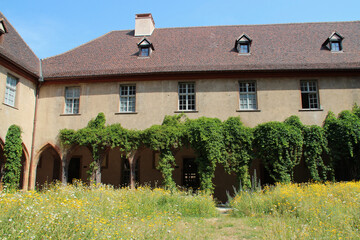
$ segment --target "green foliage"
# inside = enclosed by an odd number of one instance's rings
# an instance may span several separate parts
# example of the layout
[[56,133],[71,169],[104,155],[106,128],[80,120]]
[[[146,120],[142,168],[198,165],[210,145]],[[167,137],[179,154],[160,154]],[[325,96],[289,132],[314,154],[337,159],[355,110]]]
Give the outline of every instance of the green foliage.
[[330,156],[335,166],[336,176],[337,180],[347,180],[360,179],[360,120],[358,116],[359,110],[357,106],[355,106],[352,112],[347,110],[341,112],[337,119],[332,112],[329,112],[324,124],[324,127],[328,141],[330,153]]
[[191,146],[197,153],[197,157],[195,160],[198,166],[199,174],[201,183],[200,184],[201,189],[209,193],[213,193],[214,187],[212,181],[213,177],[214,179],[216,164],[218,163],[222,163],[225,158],[225,147],[224,140],[223,127],[221,121],[216,118],[212,118],[203,117],[193,120],[188,120],[186,123],[188,140]]
[[160,151],[160,159],[158,168],[161,172],[163,176],[164,180],[164,187],[172,189],[176,186],[172,176],[175,164],[175,159],[174,155],[172,151],[181,147],[183,144],[184,135],[185,131],[184,124],[181,120],[183,117],[182,113],[181,115],[169,116],[165,116],[164,120],[162,125],[154,125],[143,132],[142,136],[142,140],[146,146],[155,151]]
[[328,153],[328,145],[324,129],[315,125],[310,126],[306,126],[303,133],[304,137],[303,155],[304,157],[305,163],[309,170],[311,178],[316,181],[325,181],[333,178],[333,169],[330,165],[326,165],[323,158],[324,154]]
[[252,129],[244,126],[243,125],[239,117],[231,117],[223,123],[224,142],[226,151],[226,156],[224,164],[225,170],[229,173],[233,172],[236,173],[238,179],[244,187],[248,188],[251,187],[250,177],[249,173],[249,169],[251,162],[253,150],[252,149],[253,133]]
[[11,125],[8,130],[5,141],[4,150],[4,154],[6,161],[4,167],[4,174],[3,181],[5,185],[9,189],[17,189],[20,183],[21,167],[22,146],[21,131],[20,127],[16,125]]
[[299,164],[302,152],[303,139],[301,130],[289,124],[278,122],[269,122],[256,126],[254,134],[254,145],[256,157],[262,161],[270,176],[275,182],[290,182],[293,178],[293,171],[295,166]]
[[325,164],[323,158],[324,154],[328,151],[327,145],[327,141],[324,130],[321,127],[313,125],[314,126],[306,126],[302,124],[298,116],[291,116],[285,120],[284,123],[291,125],[301,130],[304,139],[303,150],[303,154],[304,160],[306,165],[309,170],[311,178],[316,181],[323,181],[328,180],[329,175],[331,179],[331,177],[333,172],[331,167]]

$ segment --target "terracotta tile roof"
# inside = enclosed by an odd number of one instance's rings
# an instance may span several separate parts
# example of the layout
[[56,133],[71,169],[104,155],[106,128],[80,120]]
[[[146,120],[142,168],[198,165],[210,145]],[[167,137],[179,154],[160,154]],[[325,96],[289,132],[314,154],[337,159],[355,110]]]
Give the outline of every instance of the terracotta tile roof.
[[[360,21],[352,22],[303,23],[287,24],[198,27],[155,29],[151,37],[146,37],[153,45],[155,49],[149,58],[139,58],[137,45],[143,37],[134,37],[134,31],[112,31],[92,41],[62,54],[45,59],[43,63],[44,74],[45,78],[68,77],[74,77],[155,73],[218,71],[265,71],[288,70],[325,70],[329,69],[336,70],[360,70]],[[335,53],[322,48],[322,44],[333,32],[337,32],[343,36],[343,52]],[[239,55],[234,48],[235,40],[244,33],[252,37],[250,55]]]
[[0,56],[8,60],[9,60],[30,73],[35,76],[39,76],[39,59],[33,52],[30,48],[24,41],[15,29],[0,11],[0,19],[3,19],[6,26],[7,32],[1,36],[2,40],[0,43]]

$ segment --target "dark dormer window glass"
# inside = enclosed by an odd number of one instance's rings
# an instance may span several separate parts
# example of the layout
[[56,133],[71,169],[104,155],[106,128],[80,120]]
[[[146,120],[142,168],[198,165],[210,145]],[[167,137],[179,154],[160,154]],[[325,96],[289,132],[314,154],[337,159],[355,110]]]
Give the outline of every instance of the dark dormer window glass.
[[140,56],[143,57],[148,57],[149,55],[150,50],[149,47],[144,47],[140,48]]
[[331,42],[331,51],[341,51],[340,42],[336,41],[332,41],[334,42]]
[[250,53],[250,49],[251,41],[250,37],[245,34],[242,34],[235,42],[235,48],[239,54],[246,54]]
[[138,43],[139,52],[139,56],[142,57],[149,57],[151,53],[154,49],[153,45],[152,44],[148,39],[144,38]]
[[343,49],[342,44],[342,40],[345,38],[339,34],[340,33],[335,32],[330,35],[330,36],[323,44],[323,46],[332,52],[341,52]]

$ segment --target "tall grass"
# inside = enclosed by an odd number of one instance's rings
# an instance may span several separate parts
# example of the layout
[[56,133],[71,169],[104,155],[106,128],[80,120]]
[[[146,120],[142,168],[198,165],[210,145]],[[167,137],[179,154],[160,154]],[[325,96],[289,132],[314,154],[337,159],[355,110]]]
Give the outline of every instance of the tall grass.
[[273,239],[360,239],[360,182],[342,182],[340,183],[331,183],[285,184],[287,185],[279,184],[273,187],[268,187],[261,191],[255,192],[239,192],[237,196],[231,201],[231,206],[234,208],[233,215],[239,217],[252,217],[262,225],[266,238]]
[[41,192],[37,191],[9,193],[1,192],[0,197],[0,239],[122,239],[162,239],[191,238],[191,233],[186,232],[186,227],[182,227],[184,220],[189,217],[195,217],[199,218],[216,216],[215,204],[211,196],[199,194],[195,195],[178,191],[172,193],[163,189],[151,189],[147,187],[140,187],[136,190],[124,189],[114,189],[108,186],[103,186],[92,188],[78,184],[65,186],[55,185]]

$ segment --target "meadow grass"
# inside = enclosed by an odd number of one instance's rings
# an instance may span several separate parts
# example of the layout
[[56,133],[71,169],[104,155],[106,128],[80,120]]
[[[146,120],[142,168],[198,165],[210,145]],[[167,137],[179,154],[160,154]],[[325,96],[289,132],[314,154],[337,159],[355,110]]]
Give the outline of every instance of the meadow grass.
[[261,226],[263,237],[267,239],[360,239],[360,182],[342,182],[338,183],[277,184],[276,186],[268,187],[261,191],[255,192],[239,192],[235,198],[230,203],[233,208],[233,216],[247,218],[248,224]]
[[[36,191],[8,193],[4,192],[0,193],[0,239],[186,239],[196,238],[197,233],[192,230],[188,223],[192,222],[192,225],[201,224],[203,218],[213,217],[217,215],[214,202],[211,196],[178,191],[172,192],[158,188],[153,190],[148,187],[140,187],[135,190],[125,189],[114,189],[108,186],[90,187],[78,183],[74,185],[62,186],[58,184],[40,192]],[[190,219],[194,217],[198,220],[196,224]]]

